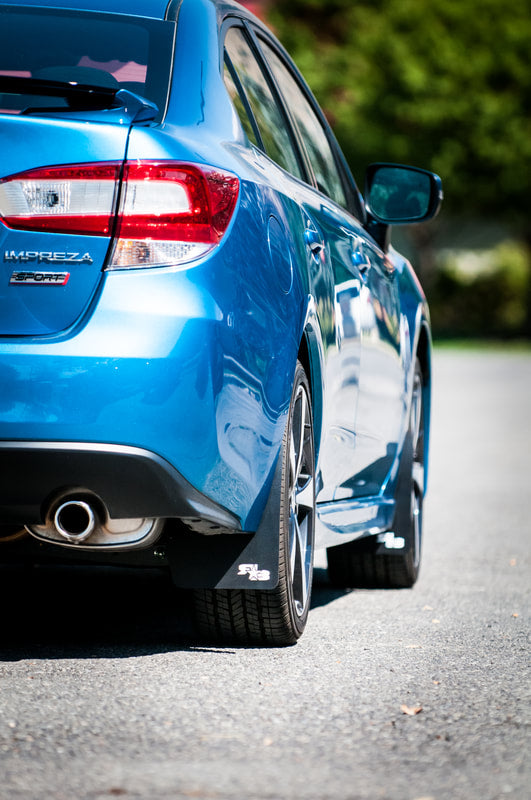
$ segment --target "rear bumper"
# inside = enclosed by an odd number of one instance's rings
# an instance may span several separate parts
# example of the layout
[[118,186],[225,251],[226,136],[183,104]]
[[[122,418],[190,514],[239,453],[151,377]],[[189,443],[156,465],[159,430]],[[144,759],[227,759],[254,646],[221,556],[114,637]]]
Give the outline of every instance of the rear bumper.
[[[111,477],[113,483],[132,458],[115,456],[131,447],[148,454],[149,468],[135,467],[139,492],[110,489],[109,503],[123,508],[123,496],[135,503],[145,495],[144,482],[151,486],[153,470],[158,474],[156,497],[164,497],[148,514],[181,515],[181,504],[162,486],[180,484],[177,474],[218,507],[227,508],[245,530],[255,530],[261,518],[283,434],[294,357],[293,342],[273,323],[264,308],[241,306],[237,281],[228,279],[226,268],[212,260],[181,273],[170,270],[136,270],[105,274],[101,294],[80,325],[55,337],[0,339],[0,439],[12,454],[2,462],[3,474],[14,474],[21,457],[9,443],[21,443],[35,452],[37,468],[29,455],[9,483],[13,500],[0,502],[0,509],[14,507],[23,493],[26,471],[43,473],[49,470],[40,452],[53,442],[50,465],[71,449],[98,483],[100,471]],[[66,470],[58,478],[69,486],[81,482]],[[24,506],[33,508],[33,518],[42,500],[42,492]],[[88,457],[79,442],[99,443]],[[98,451],[98,471],[89,466]],[[215,280],[212,292],[204,287]],[[146,457],[131,460],[145,464]],[[128,507],[126,517],[137,513]]]
[[241,530],[239,518],[198,491],[169,463],[155,454],[140,448],[94,443],[28,442],[1,442],[0,447],[0,473],[3,477],[0,487],[0,522],[10,524],[41,524],[45,520],[47,509],[57,496],[82,491],[96,496],[113,519],[142,517],[157,518],[177,518],[189,520],[191,524],[202,522],[224,530]]
[[[169,464],[154,454],[138,448],[89,443],[5,442],[0,447],[0,471],[5,478],[0,486],[0,547],[2,562],[74,563],[170,567],[175,585],[185,588],[252,589],[273,589],[278,583],[279,538],[278,519],[281,485],[281,461],[277,464],[262,518],[255,533],[242,531],[237,517],[196,490]],[[186,525],[165,526],[158,540],[123,547],[95,547],[66,542],[35,535],[35,528],[47,517],[47,509],[54,507],[54,498],[75,488],[73,495],[90,494],[98,498],[112,516],[179,517]],[[241,568],[258,565],[264,576],[259,583],[253,583],[248,570]],[[31,526],[33,536],[13,529],[23,524]]]

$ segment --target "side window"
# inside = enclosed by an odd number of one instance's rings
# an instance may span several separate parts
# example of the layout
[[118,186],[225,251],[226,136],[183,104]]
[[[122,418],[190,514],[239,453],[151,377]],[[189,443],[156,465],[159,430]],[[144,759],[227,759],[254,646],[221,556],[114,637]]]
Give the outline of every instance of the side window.
[[296,80],[291,73],[273,50],[264,40],[260,41],[270,67],[298,128],[302,140],[312,167],[319,189],[343,207],[348,206],[340,174],[338,170],[331,146],[320,121]]
[[228,91],[243,128],[249,140],[255,145],[259,145],[248,111],[245,95],[242,95],[242,89],[236,85],[231,66],[226,54],[224,68],[224,82]]
[[[260,133],[265,150],[272,160],[297,177],[302,178],[302,172],[286,121],[244,34],[240,28],[230,28],[225,41],[226,52],[243,88]],[[240,112],[236,103],[236,110]]]

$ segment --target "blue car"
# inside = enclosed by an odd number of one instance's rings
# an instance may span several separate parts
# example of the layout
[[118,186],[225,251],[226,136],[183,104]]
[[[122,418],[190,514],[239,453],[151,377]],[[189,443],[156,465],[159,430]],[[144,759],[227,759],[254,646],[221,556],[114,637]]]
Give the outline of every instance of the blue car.
[[292,61],[268,29],[236,2],[216,0],[21,0],[0,5],[0,557],[3,563],[35,562],[160,567],[170,571],[176,587],[188,590],[200,634],[210,639],[277,646],[294,643],[304,630],[310,606],[314,550],[327,547],[329,580],[338,587],[410,588],[417,578],[421,552],[422,506],[427,477],[431,374],[429,310],[410,264],[390,244],[391,225],[424,222],[438,212],[442,194],[439,177],[422,169],[386,163],[369,165],[362,198],[326,120]]

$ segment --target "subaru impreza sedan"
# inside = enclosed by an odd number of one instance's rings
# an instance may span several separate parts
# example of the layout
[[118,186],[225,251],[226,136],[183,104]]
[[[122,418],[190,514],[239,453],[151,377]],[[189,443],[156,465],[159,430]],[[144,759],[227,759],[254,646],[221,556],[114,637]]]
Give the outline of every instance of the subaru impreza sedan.
[[293,644],[304,630],[310,606],[314,550],[327,547],[330,582],[339,587],[411,587],[417,578],[420,563],[423,497],[426,490],[431,379],[429,309],[411,266],[390,244],[391,225],[423,222],[437,214],[442,195],[439,177],[420,168],[383,163],[369,165],[362,197],[320,108],[290,58],[265,26],[237,3],[215,0],[20,0],[0,6],[0,561],[142,566],[169,569],[175,586],[189,591],[199,633],[211,639],[271,645]]

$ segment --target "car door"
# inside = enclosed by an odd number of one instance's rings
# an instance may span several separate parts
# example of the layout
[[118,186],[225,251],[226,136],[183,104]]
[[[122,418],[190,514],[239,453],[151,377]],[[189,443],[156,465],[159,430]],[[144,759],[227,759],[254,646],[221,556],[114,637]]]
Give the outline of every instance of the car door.
[[[293,210],[288,213],[293,237],[305,239],[294,244],[306,254],[309,289],[316,302],[324,351],[323,363],[325,392],[322,425],[317,425],[320,436],[319,503],[344,499],[373,491],[364,474],[372,459],[379,460],[382,440],[386,437],[390,426],[381,424],[387,417],[386,401],[396,393],[370,376],[381,362],[379,341],[386,344],[386,362],[397,319],[397,296],[387,259],[363,226],[363,211],[356,192],[342,172],[341,156],[330,132],[292,66],[263,32],[233,27],[226,36],[226,83],[249,139],[300,181],[290,183],[286,190],[300,208],[300,219],[294,219]],[[373,406],[375,395],[379,401]]]
[[395,460],[405,412],[405,371],[403,361],[403,348],[404,324],[401,318],[398,285],[399,276],[392,253],[386,255],[373,240],[369,238],[363,244],[365,259],[361,289],[361,364],[356,438],[357,444],[354,466],[355,472],[354,478],[348,485],[349,497],[355,497],[379,494]]
[[363,269],[367,260],[364,245],[366,238],[360,219],[363,213],[357,197],[349,196],[349,185],[344,176],[340,157],[328,130],[294,71],[272,44],[260,36],[260,45],[296,129],[301,146],[309,163],[316,190],[302,203],[307,218],[306,236],[313,242],[312,256],[326,258],[332,279],[331,300],[333,307],[333,332],[326,355],[325,382],[327,387],[320,455],[321,489],[318,496],[320,502],[341,499],[345,494],[344,486],[353,479],[356,459],[356,424],[360,382]]

